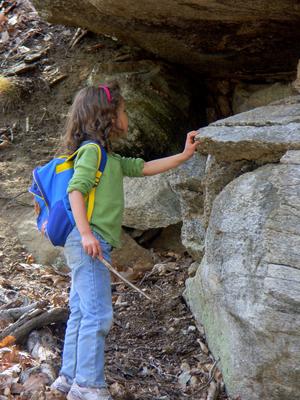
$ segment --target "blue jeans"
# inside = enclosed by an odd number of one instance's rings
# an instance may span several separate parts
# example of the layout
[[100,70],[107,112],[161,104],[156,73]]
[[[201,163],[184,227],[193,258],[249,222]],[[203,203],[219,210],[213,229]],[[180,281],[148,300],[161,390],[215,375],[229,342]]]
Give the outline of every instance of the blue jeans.
[[[100,261],[91,257],[84,252],[81,242],[81,238],[78,229],[75,227],[68,237],[64,248],[67,261],[70,268],[72,277],[70,294],[69,299],[70,315],[67,325],[64,344],[62,366],[60,374],[65,376],[71,384],[74,379],[79,386],[100,388],[106,387],[104,372],[104,362],[105,338],[111,328],[113,317],[110,272]],[[102,249],[103,257],[109,262],[111,261],[110,256],[111,246],[98,234],[94,233],[95,237],[99,240]]]

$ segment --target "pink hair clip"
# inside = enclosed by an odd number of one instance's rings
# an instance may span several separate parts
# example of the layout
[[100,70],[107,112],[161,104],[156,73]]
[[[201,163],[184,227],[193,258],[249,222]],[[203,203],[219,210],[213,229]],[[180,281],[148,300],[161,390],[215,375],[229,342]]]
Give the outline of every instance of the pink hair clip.
[[108,102],[110,103],[112,100],[111,94],[109,90],[108,86],[104,85],[99,85],[99,90],[102,89],[105,91],[107,98]]

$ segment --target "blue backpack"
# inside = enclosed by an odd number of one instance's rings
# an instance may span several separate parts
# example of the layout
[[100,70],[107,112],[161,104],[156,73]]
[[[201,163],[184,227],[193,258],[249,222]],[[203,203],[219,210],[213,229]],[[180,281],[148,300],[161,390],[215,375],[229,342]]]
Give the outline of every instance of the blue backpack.
[[[36,167],[33,172],[33,179],[32,186],[28,189],[34,196],[35,206],[35,210],[37,217],[37,227],[50,241],[55,246],[64,246],[67,238],[75,225],[75,221],[71,209],[67,192],[68,184],[74,173],[74,161],[79,149],[71,155],[55,158],[43,166]],[[100,144],[90,141],[84,141],[81,146],[95,146],[98,151],[98,168],[95,179],[95,184],[91,191],[87,196],[87,218],[89,222],[93,212],[95,197],[95,191],[105,167],[107,159],[107,155],[105,150]]]

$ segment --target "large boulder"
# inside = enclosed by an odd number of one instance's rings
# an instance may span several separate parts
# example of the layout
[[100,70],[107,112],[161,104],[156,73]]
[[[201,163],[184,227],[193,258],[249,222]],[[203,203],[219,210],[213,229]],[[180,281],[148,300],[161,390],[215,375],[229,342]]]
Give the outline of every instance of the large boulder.
[[179,75],[174,68],[161,62],[148,60],[139,60],[139,61],[100,63],[93,65],[93,71],[87,80],[91,84],[97,85],[102,82],[117,80],[121,87],[123,96],[126,102],[126,109],[129,119],[129,133],[125,140],[118,140],[114,145],[114,150],[128,156],[139,156],[149,159],[157,158],[167,153],[172,154],[177,153],[184,145],[187,123],[189,118],[190,100],[190,84],[187,78]]
[[207,159],[205,174],[203,180],[204,209],[202,221],[206,229],[207,228],[212,207],[214,201],[216,197],[226,185],[237,177],[246,172],[248,172],[258,167],[257,166],[256,163],[245,160],[238,160],[229,162],[221,160],[217,160],[215,156],[209,155]]
[[205,243],[205,255],[195,277],[187,281],[186,298],[196,318],[204,325],[209,345],[216,359],[220,358],[220,364],[228,392],[233,397],[239,396],[244,400],[287,400],[299,398],[300,388],[300,321],[299,317],[300,301],[300,257],[299,253],[300,241],[300,152],[293,152],[285,156],[281,165],[266,165],[243,175],[228,184],[214,201]]
[[123,225],[127,227],[143,230],[154,228],[166,227],[177,223],[181,221],[180,204],[178,198],[171,188],[166,174],[161,174],[153,176],[134,178],[124,178],[124,184],[125,206],[123,221]]
[[271,104],[267,106],[258,108],[221,120],[215,122],[206,127],[201,129],[197,138],[201,143],[199,147],[204,154],[212,154],[217,160],[230,161],[245,160],[263,163],[270,162],[278,162],[282,155],[289,149],[300,149],[300,96],[294,96]]
[[299,56],[300,44],[300,32],[299,28],[300,12],[297,0],[282,1],[282,0],[246,2],[241,0],[233,1],[194,0],[190,1],[160,0],[145,1],[125,0],[85,0],[32,0],[35,6],[42,16],[51,22],[79,26],[95,32],[110,35],[132,45],[137,45],[171,62],[186,65],[201,73],[221,77],[234,75],[235,78],[251,78],[264,79],[269,77],[285,79],[294,73]]
[[205,233],[205,229],[203,221],[203,182],[206,165],[206,157],[196,152],[193,157],[175,169],[170,171],[168,174],[168,181],[173,191],[175,192],[180,203],[181,217],[182,221],[181,238],[183,244],[191,256],[195,259],[201,259],[203,255]]
[[40,264],[53,265],[59,266],[61,268],[65,267],[65,262],[62,248],[54,247],[38,230],[36,224],[36,218],[33,210],[31,211],[25,210],[17,207],[12,214],[7,214],[6,218],[11,227],[14,228],[20,241],[27,251],[32,254],[35,261]]
[[155,228],[166,227],[182,221],[181,239],[183,244],[189,253],[196,259],[200,259],[203,254],[205,231],[202,219],[203,213],[203,188],[202,181],[205,173],[206,157],[196,153],[192,158],[175,169],[163,174],[141,178],[125,178],[124,182],[125,202],[125,207],[123,223],[127,227],[143,230]]

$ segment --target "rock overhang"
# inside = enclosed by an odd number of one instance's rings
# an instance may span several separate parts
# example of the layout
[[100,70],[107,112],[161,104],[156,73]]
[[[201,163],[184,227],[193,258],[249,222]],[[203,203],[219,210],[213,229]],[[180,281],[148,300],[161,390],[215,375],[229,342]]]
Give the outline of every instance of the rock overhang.
[[296,0],[283,1],[277,0],[271,3],[267,0],[247,2],[239,1],[229,1],[221,2],[209,0],[205,1],[181,1],[169,0],[162,2],[157,0],[150,2],[142,0],[138,2],[131,0],[124,0],[121,5],[117,0],[105,1],[101,0],[85,1],[33,0],[34,4],[43,17],[50,22],[83,27],[95,32],[113,36],[125,43],[138,46],[168,61],[184,65],[199,73],[212,77],[223,78],[233,77],[239,79],[294,79],[300,48],[300,7]]

